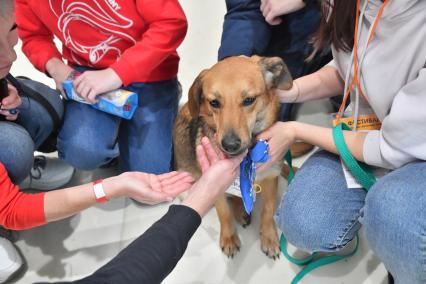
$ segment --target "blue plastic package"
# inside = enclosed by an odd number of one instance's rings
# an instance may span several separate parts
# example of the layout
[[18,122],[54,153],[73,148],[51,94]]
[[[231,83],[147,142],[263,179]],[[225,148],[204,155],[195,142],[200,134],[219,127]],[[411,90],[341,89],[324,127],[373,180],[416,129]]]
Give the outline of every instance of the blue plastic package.
[[94,104],[91,104],[79,96],[77,94],[74,89],[72,80],[64,80],[62,84],[66,98],[67,99],[72,100],[91,105],[95,109],[130,120],[134,113],[138,104],[138,96],[136,93],[121,89],[114,90],[103,94],[98,96],[98,102]]

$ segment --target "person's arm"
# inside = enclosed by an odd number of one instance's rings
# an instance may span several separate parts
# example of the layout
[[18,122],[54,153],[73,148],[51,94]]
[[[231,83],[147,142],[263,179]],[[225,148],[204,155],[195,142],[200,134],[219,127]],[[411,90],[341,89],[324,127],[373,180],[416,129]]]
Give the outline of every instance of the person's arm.
[[[391,169],[398,168],[408,163],[419,159],[426,160],[426,113],[424,109],[426,102],[426,94],[424,90],[426,83],[426,69],[421,69],[418,77],[405,85],[394,98],[390,112],[382,121],[381,129],[367,132],[353,131],[343,131],[345,141],[349,150],[355,159],[374,166]],[[294,141],[301,140],[322,148],[333,153],[338,154],[333,138],[331,129],[298,122],[279,122],[259,135],[258,138],[267,140],[269,144],[272,160],[258,168],[262,170],[266,168],[283,157],[285,152]]]
[[[77,213],[95,204],[96,200],[92,184],[86,184],[64,189],[57,190],[44,193],[34,194],[29,194],[20,192],[18,187],[11,182],[3,165],[0,162],[0,225],[10,229],[19,230],[26,229],[42,225],[49,222],[65,218]],[[181,173],[173,172],[161,175],[157,175],[134,172],[128,172],[115,177],[108,178],[103,180],[103,186],[107,199],[128,196],[142,203],[150,204],[154,204],[171,200],[183,191],[187,190],[191,185],[193,181],[192,177],[187,173]]]
[[201,223],[201,217],[196,211],[189,207],[182,205],[172,205],[164,216],[139,237],[123,250],[109,262],[91,275],[85,278],[71,283],[85,284],[83,283],[92,284],[124,283],[129,284],[152,283],[161,283],[174,268],[183,255],[191,238]]
[[[257,168],[261,171],[268,168],[282,158],[285,153],[295,141],[303,141],[321,148],[333,153],[338,154],[337,148],[335,146],[332,134],[332,129],[294,121],[289,122],[278,122],[271,127],[260,134],[257,138],[267,140],[269,145],[269,152],[271,156],[271,160],[264,164],[262,164]],[[352,155],[358,160],[364,162],[363,149],[364,140],[367,134],[364,132],[343,131],[345,141]]]
[[270,26],[266,22],[260,10],[260,0],[226,0],[227,13],[225,15],[221,40],[221,44],[218,53],[218,60],[221,60],[227,57],[243,55],[248,56],[256,54],[264,54],[270,40],[271,34]]
[[117,62],[110,67],[117,73],[124,85],[140,81],[140,78],[144,78],[173,53],[174,53],[182,42],[186,34],[187,28],[187,21],[184,13],[178,1],[176,0],[136,0],[137,9],[148,28],[139,41],[133,46],[125,51]]
[[185,252],[188,242],[201,223],[201,218],[211,209],[219,195],[223,193],[231,184],[239,172],[239,166],[245,153],[232,159],[224,159],[223,155],[219,157],[206,137],[204,137],[201,145],[197,146],[197,159],[203,174],[196,184],[188,191],[188,195],[181,205],[172,205],[169,209],[168,213],[153,225],[144,233],[121,252],[113,259],[90,276],[72,283],[85,284],[107,284],[124,283],[128,284],[151,283],[160,283],[171,272]]
[[26,0],[15,0],[15,8],[16,20],[18,27],[18,32],[19,36],[22,41],[22,49],[24,53],[35,67],[42,72],[46,73],[46,63],[52,58],[57,58],[58,60],[62,60],[62,56],[53,41],[54,37],[52,33],[40,20],[28,5]]
[[343,95],[344,89],[344,83],[339,73],[335,67],[328,65],[326,65],[319,70],[311,74],[299,78],[293,81],[293,87],[289,90],[277,90],[279,97],[281,103],[299,103],[322,98],[332,97],[338,95]]

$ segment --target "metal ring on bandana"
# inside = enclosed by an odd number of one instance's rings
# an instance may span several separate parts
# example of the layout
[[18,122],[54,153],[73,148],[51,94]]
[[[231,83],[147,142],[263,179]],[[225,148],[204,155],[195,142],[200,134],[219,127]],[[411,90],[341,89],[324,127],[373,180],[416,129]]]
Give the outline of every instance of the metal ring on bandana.
[[262,189],[261,185],[257,184],[254,184],[253,186],[253,190],[255,194],[258,194],[262,192]]

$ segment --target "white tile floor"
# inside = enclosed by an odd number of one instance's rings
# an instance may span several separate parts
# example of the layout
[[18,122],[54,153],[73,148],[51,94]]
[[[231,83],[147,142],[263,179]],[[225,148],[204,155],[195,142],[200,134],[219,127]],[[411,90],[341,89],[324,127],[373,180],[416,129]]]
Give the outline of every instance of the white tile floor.
[[[43,227],[19,233],[18,245],[26,259],[28,266],[27,272],[15,283],[26,284],[38,281],[54,281],[76,279],[89,274],[113,257],[125,246],[143,232],[156,220],[166,212],[168,205],[150,206],[137,206],[129,200],[119,199],[106,204],[93,207],[71,218],[53,223]],[[261,252],[258,238],[259,216],[259,205],[255,210],[252,224],[246,229],[238,228],[242,244],[241,252],[233,259],[227,259],[221,252],[218,246],[219,226],[215,211],[211,212],[205,217],[201,226],[191,241],[184,257],[164,283],[171,284],[192,283],[289,283],[299,269],[282,259],[275,261],[270,260]],[[179,77],[183,85],[184,93],[183,101],[192,81],[201,70],[215,63],[220,39],[221,27],[225,10],[224,1],[212,0],[195,1],[181,0],[189,21],[188,34],[180,50],[181,62]],[[357,255],[349,260],[320,269],[305,277],[302,283],[346,283],[350,284],[361,283],[386,283],[385,278],[386,273],[384,267],[368,248],[365,239],[362,239],[360,249]],[[300,111],[300,120],[325,124],[327,120],[327,103],[305,104]],[[14,75],[26,75],[53,85],[44,75],[31,69],[29,64],[20,53],[19,60],[12,70]],[[69,185],[87,182],[96,178],[113,174],[114,169],[91,172],[77,172]],[[282,182],[282,190],[285,190],[285,182]]]

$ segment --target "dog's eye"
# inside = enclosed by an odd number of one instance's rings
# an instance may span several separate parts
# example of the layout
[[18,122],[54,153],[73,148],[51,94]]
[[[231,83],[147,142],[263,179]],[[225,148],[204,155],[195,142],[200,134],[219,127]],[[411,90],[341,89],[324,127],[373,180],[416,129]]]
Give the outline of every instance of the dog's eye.
[[249,98],[245,98],[243,101],[243,106],[249,106],[253,104],[255,102],[256,98],[257,97],[247,97]]
[[209,102],[212,107],[215,108],[220,108],[220,102],[218,100],[214,99],[215,100],[212,100]]

